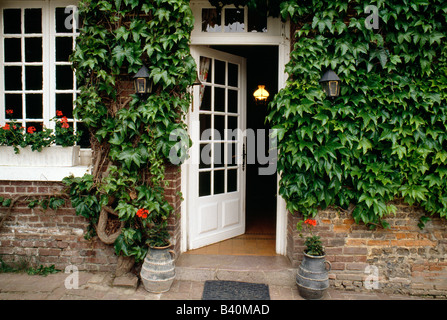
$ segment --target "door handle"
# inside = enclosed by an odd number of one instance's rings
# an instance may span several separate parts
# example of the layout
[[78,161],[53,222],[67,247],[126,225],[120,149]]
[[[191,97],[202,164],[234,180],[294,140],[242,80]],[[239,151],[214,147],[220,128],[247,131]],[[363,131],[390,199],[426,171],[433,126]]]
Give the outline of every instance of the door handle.
[[246,144],[244,141],[243,146],[242,161],[243,161],[242,164],[242,170],[245,171],[246,159]]

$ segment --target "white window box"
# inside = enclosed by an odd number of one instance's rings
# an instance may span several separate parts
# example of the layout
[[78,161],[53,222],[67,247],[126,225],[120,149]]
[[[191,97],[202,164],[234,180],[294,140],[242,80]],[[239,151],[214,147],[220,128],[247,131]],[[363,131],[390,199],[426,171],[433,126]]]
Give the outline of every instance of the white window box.
[[19,153],[16,154],[13,147],[7,146],[0,146],[0,166],[36,167],[69,167],[78,166],[80,161],[80,146],[74,146],[68,147],[56,146],[44,147],[41,152],[36,151],[32,151],[30,146],[23,148],[19,147]]

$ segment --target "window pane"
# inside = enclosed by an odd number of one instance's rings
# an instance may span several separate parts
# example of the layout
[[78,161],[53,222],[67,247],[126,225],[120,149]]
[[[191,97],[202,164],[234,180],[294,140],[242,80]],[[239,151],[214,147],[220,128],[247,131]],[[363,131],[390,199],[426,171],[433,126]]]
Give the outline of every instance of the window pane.
[[5,38],[4,41],[4,54],[5,62],[21,62],[21,39],[19,38]]
[[238,118],[234,116],[229,116],[227,117],[228,125],[228,129],[229,131],[227,139],[232,140],[237,140],[237,122]]
[[9,91],[12,90],[22,90],[22,67],[18,66],[5,66],[4,69],[5,90]]
[[214,8],[212,9],[202,9],[202,31],[205,32],[221,32],[221,12]]
[[214,171],[214,194],[220,194],[225,192],[225,171],[223,170],[216,170],[218,171]]
[[56,94],[56,110],[61,111],[63,115],[67,117],[68,118],[73,118],[73,94],[70,93],[66,94],[67,93],[59,94],[60,93]]
[[21,34],[21,9],[5,9],[3,10],[4,32],[6,34]]
[[55,28],[57,33],[71,33],[72,31],[73,25],[72,27],[73,22],[72,17],[73,19],[73,11],[68,9],[66,14],[64,7],[56,8],[55,14],[56,16],[56,24]]
[[215,87],[215,92],[214,111],[218,111],[225,112],[225,89],[223,88],[219,88]]
[[237,152],[236,143],[227,143],[227,156],[226,154],[227,164],[229,166],[236,166],[237,164]]
[[43,117],[43,111],[42,94],[26,94],[25,100],[26,102],[26,118],[29,119],[42,119]]
[[73,49],[72,50],[73,42],[73,38],[71,37],[57,37],[56,40],[56,61],[63,61],[68,62]]
[[61,66],[56,66],[56,89],[62,90],[73,89],[73,72],[71,66],[65,65]]
[[248,31],[251,32],[267,32],[267,17],[266,15],[262,15],[256,11],[252,10],[248,10]]
[[199,196],[206,196],[211,194],[211,173],[209,172],[199,172]]
[[26,66],[25,69],[25,86],[26,90],[42,90],[43,86],[42,81],[43,83],[42,74],[42,66]]
[[38,9],[25,9],[25,32],[26,34],[35,33],[42,33],[42,12],[40,8],[36,8]]
[[17,119],[21,119],[23,118],[22,111],[22,95],[20,94],[5,94],[5,110],[13,110],[13,113],[8,117],[11,118]]
[[233,9],[225,9],[225,32],[244,32],[244,9],[240,9],[237,8]]
[[89,148],[91,147],[90,140],[90,134],[88,128],[81,122],[77,122],[77,132],[81,131],[81,138],[79,142],[78,143],[81,147],[82,148]]
[[42,62],[42,38],[38,37],[34,38],[25,38],[25,61],[28,62]]

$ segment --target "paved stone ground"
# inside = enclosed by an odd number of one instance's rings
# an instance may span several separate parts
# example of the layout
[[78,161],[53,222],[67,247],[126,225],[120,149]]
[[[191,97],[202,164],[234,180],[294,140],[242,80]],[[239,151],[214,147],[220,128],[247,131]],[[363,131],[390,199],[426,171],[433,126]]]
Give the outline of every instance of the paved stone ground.
[[[61,272],[47,276],[31,275],[23,273],[0,273],[0,300],[201,300],[205,281],[197,281],[175,280],[169,292],[158,294],[148,293],[141,284],[136,288],[113,287],[113,275],[109,273],[97,273],[79,272],[78,288],[69,288],[75,284],[73,274],[67,274]],[[368,293],[361,293],[337,290],[329,288],[323,300],[420,300],[421,298],[408,296],[394,295],[388,295],[374,292]],[[271,300],[303,300],[299,295],[296,286],[287,286],[269,285]]]

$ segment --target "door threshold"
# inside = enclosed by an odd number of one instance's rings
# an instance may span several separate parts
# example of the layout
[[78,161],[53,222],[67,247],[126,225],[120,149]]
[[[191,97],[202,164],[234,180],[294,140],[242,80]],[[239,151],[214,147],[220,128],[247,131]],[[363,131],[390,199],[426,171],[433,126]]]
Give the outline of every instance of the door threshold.
[[281,256],[276,253],[276,239],[274,234],[262,233],[256,234],[245,234],[207,246],[185,252],[185,254],[196,255],[218,255],[251,256]]

